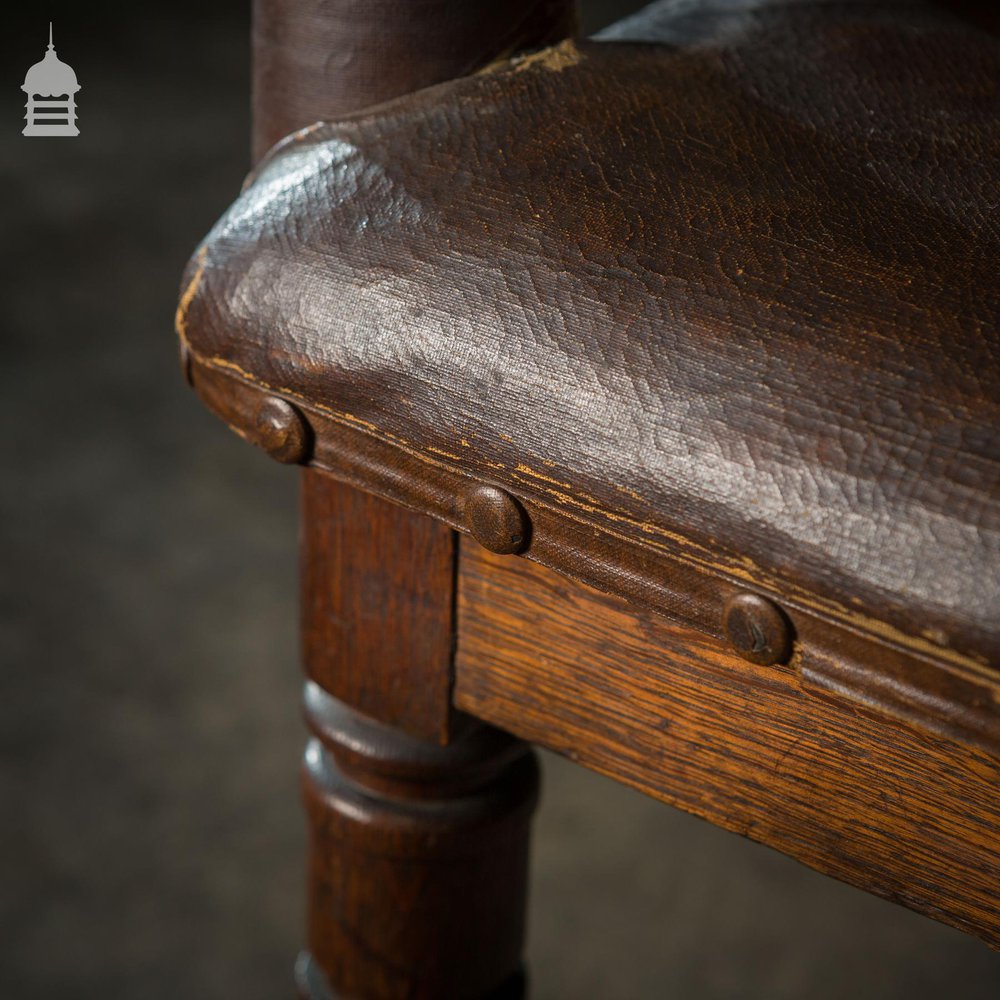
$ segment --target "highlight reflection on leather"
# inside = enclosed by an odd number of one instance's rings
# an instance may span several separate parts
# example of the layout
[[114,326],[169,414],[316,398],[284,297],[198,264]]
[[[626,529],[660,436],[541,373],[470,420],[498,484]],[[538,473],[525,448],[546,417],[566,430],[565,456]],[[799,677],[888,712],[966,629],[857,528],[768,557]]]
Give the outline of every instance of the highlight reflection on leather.
[[432,460],[551,503],[605,530],[682,549],[726,573],[831,602],[862,629],[886,625],[973,660],[997,662],[1000,645],[1000,311],[997,192],[1000,173],[1000,58],[995,40],[916,4],[711,5],[682,29],[656,11],[616,32],[634,40],[569,43],[290,137],[267,158],[193,260],[178,326],[196,358],[318,408]]

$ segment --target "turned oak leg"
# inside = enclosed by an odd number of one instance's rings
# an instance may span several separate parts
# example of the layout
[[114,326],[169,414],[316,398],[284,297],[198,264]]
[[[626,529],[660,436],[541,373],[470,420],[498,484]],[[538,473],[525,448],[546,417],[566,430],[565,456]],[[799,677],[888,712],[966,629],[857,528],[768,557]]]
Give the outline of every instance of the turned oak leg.
[[[537,764],[525,745],[453,711],[452,702],[457,547],[454,532],[442,525],[305,469],[303,476],[303,655],[307,676],[307,716],[315,737],[306,754],[304,785],[310,828],[308,949],[298,964],[299,991],[311,998],[466,998],[520,994],[529,818],[537,793]],[[334,120],[364,107],[475,70],[503,56],[567,38],[575,28],[575,0],[420,0],[253,0],[253,153],[255,160],[282,136],[320,120]]]
[[428,998],[523,997],[522,959],[529,823],[537,795],[538,771],[533,751],[498,731],[476,725],[446,748],[426,743],[368,719],[310,685],[306,695],[308,721],[316,736],[306,749],[304,786],[310,834],[308,951],[298,965],[299,988],[304,997]]
[[308,679],[305,695],[306,719],[314,737],[306,750],[303,779],[310,838],[308,946],[296,969],[300,993],[312,1000],[332,997],[380,1000],[441,1000],[524,995],[521,962],[524,934],[530,818],[538,795],[538,765],[528,745],[453,711],[451,701],[456,538],[447,527],[308,470],[303,475],[303,653]]

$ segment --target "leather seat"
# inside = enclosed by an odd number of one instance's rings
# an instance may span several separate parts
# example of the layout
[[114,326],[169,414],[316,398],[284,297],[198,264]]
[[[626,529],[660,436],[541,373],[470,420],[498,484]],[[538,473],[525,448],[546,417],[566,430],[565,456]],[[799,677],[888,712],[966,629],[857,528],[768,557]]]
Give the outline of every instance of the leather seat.
[[1000,317],[998,191],[1000,164],[1000,49],[995,39],[933,8],[914,3],[783,3],[660,3],[595,40],[556,46],[285,139],[265,158],[192,259],[177,321],[197,391],[235,428],[287,460],[311,462],[357,484],[465,528],[468,488],[485,482],[507,490],[530,515],[532,533],[519,544],[525,555],[716,635],[724,586],[737,581],[779,602],[796,627],[795,656],[832,686],[854,683],[846,659],[885,675],[881,698],[918,713],[928,698],[951,699],[951,723],[996,746],[1000,675]]

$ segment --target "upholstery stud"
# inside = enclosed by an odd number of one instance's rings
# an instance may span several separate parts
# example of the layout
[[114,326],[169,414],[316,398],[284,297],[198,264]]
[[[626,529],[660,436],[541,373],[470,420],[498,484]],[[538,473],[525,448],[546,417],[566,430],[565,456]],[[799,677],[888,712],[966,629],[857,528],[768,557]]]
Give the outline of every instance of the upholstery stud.
[[530,532],[530,521],[527,514],[515,498],[506,492],[491,486],[478,486],[468,494],[465,504],[465,521],[470,532],[486,549],[499,554],[510,554],[520,552],[527,546]]
[[250,439],[277,461],[287,464],[303,463],[308,457],[311,434],[305,419],[297,408],[285,400],[274,396],[269,396],[262,399],[255,410]]
[[748,592],[739,592],[728,598],[724,606],[722,620],[724,632],[737,653],[748,661],[762,665],[770,665],[786,661],[791,653],[791,630],[789,622],[781,609],[768,599]]

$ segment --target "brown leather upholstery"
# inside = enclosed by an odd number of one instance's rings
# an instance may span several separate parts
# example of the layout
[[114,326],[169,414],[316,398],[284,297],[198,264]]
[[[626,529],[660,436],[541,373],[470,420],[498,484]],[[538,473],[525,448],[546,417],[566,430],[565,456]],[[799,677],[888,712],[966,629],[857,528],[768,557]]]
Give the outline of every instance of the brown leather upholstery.
[[464,481],[500,484],[529,507],[535,531],[526,554],[712,631],[717,608],[710,581],[749,586],[781,602],[802,638],[807,618],[907,653],[896,682],[938,665],[996,734],[1000,649],[1000,317],[998,195],[1000,172],[1000,51],[997,41],[931,8],[911,3],[781,3],[666,3],[608,33],[633,41],[569,43],[290,137],[267,158],[192,260],[178,321],[200,392],[227,420],[254,437],[249,393],[267,390],[297,404],[315,434],[312,459],[363,485],[461,525]]

